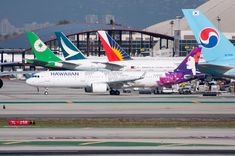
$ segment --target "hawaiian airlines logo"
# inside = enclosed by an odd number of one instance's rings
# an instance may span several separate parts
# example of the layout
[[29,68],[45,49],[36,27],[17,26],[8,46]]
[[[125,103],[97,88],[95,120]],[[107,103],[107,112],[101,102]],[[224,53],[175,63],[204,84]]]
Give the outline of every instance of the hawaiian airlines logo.
[[208,28],[210,27],[204,29],[200,32],[199,36],[200,34],[199,38],[201,43],[203,47],[208,48],[212,48],[214,47],[219,43],[220,37],[218,33],[215,29],[211,28]]
[[35,50],[39,52],[44,52],[47,48],[47,46],[39,39],[35,41],[34,46]]
[[193,75],[196,75],[196,69],[195,62],[195,58],[191,56],[189,56],[186,64],[186,68],[190,70],[191,70]]

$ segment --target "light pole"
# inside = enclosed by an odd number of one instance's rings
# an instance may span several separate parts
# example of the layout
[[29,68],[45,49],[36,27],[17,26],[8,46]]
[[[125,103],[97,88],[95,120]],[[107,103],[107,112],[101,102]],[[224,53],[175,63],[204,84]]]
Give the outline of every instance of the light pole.
[[171,36],[173,36],[173,29],[174,21],[172,20],[170,21],[171,29]]
[[216,18],[218,24],[218,28],[220,31],[220,27],[221,17],[220,16],[217,16],[217,20]]

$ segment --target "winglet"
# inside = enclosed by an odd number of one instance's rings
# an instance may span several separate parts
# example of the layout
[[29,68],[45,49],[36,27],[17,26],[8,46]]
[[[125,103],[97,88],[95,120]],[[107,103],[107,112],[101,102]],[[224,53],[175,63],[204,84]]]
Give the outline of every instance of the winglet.
[[146,71],[140,76],[140,80],[141,79],[145,78],[145,76],[147,72]]

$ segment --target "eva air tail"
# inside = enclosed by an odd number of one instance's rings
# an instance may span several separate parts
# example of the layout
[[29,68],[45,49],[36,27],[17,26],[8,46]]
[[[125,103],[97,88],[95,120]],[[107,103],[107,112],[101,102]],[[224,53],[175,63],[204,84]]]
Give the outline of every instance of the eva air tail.
[[98,31],[98,34],[99,36],[104,49],[107,57],[110,62],[115,61],[130,60],[131,58],[127,52],[121,47],[120,46],[107,32],[103,31]]
[[77,60],[86,59],[86,58],[80,50],[63,34],[65,33],[59,32],[55,32],[55,34],[57,38],[60,48],[62,49],[63,55],[66,61],[67,60]]
[[32,48],[32,50],[35,56],[36,60],[47,62],[58,62],[63,61],[53,53],[39,38],[35,33],[31,32],[26,32],[26,34]]
[[235,56],[235,48],[231,42],[221,33],[221,31],[216,28],[204,15],[201,11],[190,9],[183,9],[184,16],[185,16],[192,31],[197,41],[202,47],[202,54],[206,63],[220,65],[229,65],[234,66],[235,64],[235,60],[234,62]]

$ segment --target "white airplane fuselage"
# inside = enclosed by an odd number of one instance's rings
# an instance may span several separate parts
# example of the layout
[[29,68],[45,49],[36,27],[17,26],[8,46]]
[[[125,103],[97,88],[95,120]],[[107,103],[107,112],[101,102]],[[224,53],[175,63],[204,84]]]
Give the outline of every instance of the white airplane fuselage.
[[[120,61],[108,62],[111,64],[122,66],[124,67],[119,70],[124,71],[148,71],[165,72],[171,71],[175,69],[180,63],[183,59],[173,59],[170,57],[168,58],[163,58],[165,59],[158,58],[160,59],[137,59]],[[96,58],[98,59],[92,58],[90,59],[86,59],[77,61],[77,60],[70,61],[66,61],[72,63],[80,64],[76,70],[80,70],[78,69],[85,70],[96,70],[100,69],[107,70],[106,65],[107,61],[106,59],[102,59]]]
[[[123,86],[126,87],[156,87],[160,76],[161,76],[165,73],[147,72],[145,73],[141,71],[44,71],[46,72],[41,72],[36,74],[32,77],[26,80],[26,83],[32,86],[41,87],[69,87],[76,88],[83,87],[89,87],[93,85],[91,84],[98,83],[102,83],[106,84],[113,83],[122,83],[126,81]],[[133,80],[131,79],[136,79],[138,80],[128,82],[128,80]],[[140,79],[140,78],[143,74],[143,78]]]

